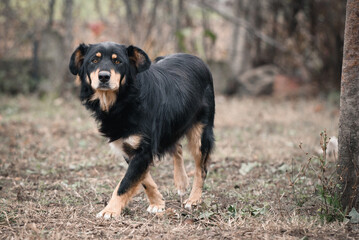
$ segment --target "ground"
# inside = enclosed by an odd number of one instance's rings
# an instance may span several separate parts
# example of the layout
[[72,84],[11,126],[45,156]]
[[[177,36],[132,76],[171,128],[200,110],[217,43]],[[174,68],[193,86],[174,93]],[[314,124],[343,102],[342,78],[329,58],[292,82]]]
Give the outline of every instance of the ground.
[[[190,211],[182,208],[173,183],[172,160],[168,157],[156,162],[150,170],[166,201],[166,213],[154,215],[146,212],[148,204],[143,190],[136,196],[119,219],[107,220],[96,219],[95,215],[104,207],[117,183],[125,173],[126,165],[124,160],[113,156],[105,139],[98,134],[95,122],[76,97],[38,99],[34,96],[23,96],[11,97],[1,96],[0,101],[0,235],[2,239],[86,239],[90,238],[117,239],[261,239],[357,239],[359,235],[357,227],[345,221],[328,222],[321,218],[322,205],[318,192],[319,179],[314,168],[319,165],[313,162],[312,173],[298,175],[299,171],[308,161],[309,156],[320,153],[320,132],[326,129],[329,136],[338,134],[338,106],[324,99],[290,100],[264,98],[256,99],[242,99],[217,96],[215,125],[216,147],[205,186],[202,205]],[[184,146],[185,165],[190,177],[194,163]],[[328,170],[335,161],[335,157],[329,156],[327,160]],[[293,184],[296,175],[300,180]]]

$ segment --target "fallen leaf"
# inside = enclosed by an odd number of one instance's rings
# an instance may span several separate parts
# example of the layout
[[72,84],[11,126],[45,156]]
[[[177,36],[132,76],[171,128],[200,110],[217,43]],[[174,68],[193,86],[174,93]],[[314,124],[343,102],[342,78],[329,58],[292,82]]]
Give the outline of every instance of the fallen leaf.
[[350,218],[350,223],[355,223],[353,224],[359,223],[359,213],[355,210],[357,209],[353,208],[352,209],[349,214]]
[[261,164],[257,162],[250,162],[248,163],[243,163],[240,168],[239,171],[241,175],[245,175],[250,172],[253,168],[260,166]]

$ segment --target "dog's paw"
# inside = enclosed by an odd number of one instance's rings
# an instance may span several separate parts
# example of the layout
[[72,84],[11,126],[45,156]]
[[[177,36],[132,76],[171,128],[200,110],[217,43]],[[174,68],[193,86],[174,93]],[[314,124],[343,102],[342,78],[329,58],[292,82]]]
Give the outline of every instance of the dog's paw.
[[121,214],[122,210],[121,212],[122,209],[118,207],[113,207],[108,205],[101,211],[96,215],[96,218],[102,218],[106,220],[108,220],[112,218],[119,218]]
[[192,199],[190,198],[184,201],[184,207],[187,209],[191,210],[192,208],[192,206],[196,206],[200,204],[202,201],[202,199],[200,198],[196,199]]
[[152,213],[159,213],[164,211],[165,209],[165,205],[162,205],[150,204],[148,208],[147,207],[147,212]]

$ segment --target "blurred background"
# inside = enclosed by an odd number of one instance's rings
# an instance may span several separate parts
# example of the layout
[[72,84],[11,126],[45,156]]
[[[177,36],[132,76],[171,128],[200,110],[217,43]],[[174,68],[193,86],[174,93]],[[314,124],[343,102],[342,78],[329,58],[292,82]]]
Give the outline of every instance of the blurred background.
[[62,96],[75,88],[73,78],[68,70],[68,63],[71,53],[80,42],[93,43],[103,41],[111,41],[139,46],[153,59],[158,56],[178,52],[186,52],[200,56],[209,64],[214,76],[216,92],[224,95],[252,96],[269,95],[279,97],[294,97],[323,95],[338,98],[339,94],[345,14],[345,1],[319,0],[223,0],[216,1],[204,0],[34,0],[1,0],[0,8],[0,92],[12,95],[34,93]]
[[[328,140],[338,136],[339,108],[339,96],[346,1],[333,0],[99,0],[0,0],[0,236],[16,239],[86,239],[149,238],[180,239],[186,236],[196,239],[237,239],[241,236],[246,239],[359,239],[359,229],[345,223],[322,224],[324,220],[330,222],[343,219],[336,193],[336,148],[331,151],[323,145]],[[216,108],[215,127],[216,149],[211,156],[211,166],[206,182],[202,207],[192,212],[183,209],[173,182],[172,160],[168,157],[151,169],[151,173],[166,201],[166,215],[162,218],[148,217],[145,193],[137,197],[119,222],[109,225],[93,218],[107,203],[112,191],[125,172],[127,164],[111,154],[107,140],[98,133],[97,124],[78,99],[79,90],[68,68],[70,56],[80,42],[95,43],[102,40],[135,45],[146,51],[151,59],[176,52],[187,52],[201,57],[209,66],[213,74],[216,94]],[[193,176],[194,163],[184,140],[183,158],[188,175]]]

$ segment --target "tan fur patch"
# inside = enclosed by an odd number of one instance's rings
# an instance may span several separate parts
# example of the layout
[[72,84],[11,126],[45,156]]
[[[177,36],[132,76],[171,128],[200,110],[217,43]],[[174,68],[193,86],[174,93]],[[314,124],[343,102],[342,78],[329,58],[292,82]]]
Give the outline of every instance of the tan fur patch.
[[118,155],[128,157],[124,150],[123,145],[125,143],[129,144],[133,149],[137,149],[139,146],[142,139],[142,136],[140,135],[132,135],[127,138],[123,139],[119,139],[110,143],[110,146],[113,151]]
[[80,50],[77,50],[75,54],[75,63],[78,69],[79,68],[81,67],[81,62],[83,61],[84,57]]
[[201,203],[202,190],[204,182],[201,169],[200,169],[196,167],[195,172],[195,174],[192,189],[189,198],[185,201],[186,205],[190,205],[188,206],[195,205]]
[[116,59],[117,58],[117,54],[112,54],[112,59]]
[[173,155],[174,175],[174,182],[180,196],[184,194],[189,183],[184,164],[182,156],[182,146],[179,144],[177,144],[175,152]]
[[161,194],[158,190],[157,184],[154,181],[149,172],[147,172],[142,182],[145,186],[145,192],[151,205],[161,206],[164,207],[165,203]]
[[109,111],[110,107],[114,104],[117,98],[117,92],[113,91],[108,91],[96,90],[92,97],[90,101],[93,101],[99,99],[100,104],[100,108],[104,111]]
[[[124,77],[122,80],[122,84],[121,81],[121,74],[115,72],[114,69],[112,69],[110,70],[111,76],[109,82],[109,88],[111,88],[107,91],[115,91],[119,89],[120,85],[120,84],[123,85],[126,81],[126,79]],[[92,88],[96,90],[98,87],[100,83],[98,76],[100,69],[98,69],[96,70],[90,74]]]
[[201,138],[203,130],[204,125],[200,123],[194,125],[187,134],[188,144],[191,152],[193,156],[200,156],[201,154],[200,150],[201,144]]
[[137,67],[143,63],[145,62],[145,57],[141,54],[135,49],[134,50],[134,56],[130,57],[130,61],[131,59],[134,63],[135,62],[136,67]]
[[204,178],[202,170],[202,154],[200,150],[201,144],[201,138],[203,130],[204,125],[199,123],[192,127],[192,128],[187,134],[188,144],[194,158],[195,162],[195,171],[193,184],[191,192],[189,198],[185,201],[187,206],[195,205],[201,202],[202,191],[204,180]]
[[124,142],[130,145],[132,148],[137,149],[139,146],[142,139],[142,136],[140,135],[132,135],[128,137],[129,138],[124,139]]
[[92,88],[96,89],[98,87],[99,83],[98,75],[99,71],[99,69],[96,70],[90,74],[91,84]]
[[81,84],[81,80],[79,75],[76,75],[75,81],[75,85],[78,86],[82,85]]
[[[120,87],[120,84],[122,85],[125,84],[126,80],[125,76],[122,81],[122,83],[119,82],[121,81],[121,74],[117,73],[112,69],[111,70],[111,75],[110,84],[111,88],[116,88],[116,89]],[[111,87],[114,86],[116,87]]]
[[102,55],[99,51],[98,53],[97,51],[96,56],[100,58]]
[[120,185],[120,181],[118,184],[112,194],[112,196],[109,202],[105,208],[96,216],[98,217],[102,217],[107,218],[116,217],[120,216],[122,210],[136,193],[137,193],[140,187],[140,183],[144,177],[144,175],[140,180],[135,183],[123,194],[119,196],[117,193]]

